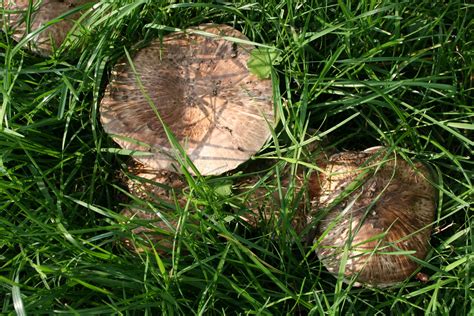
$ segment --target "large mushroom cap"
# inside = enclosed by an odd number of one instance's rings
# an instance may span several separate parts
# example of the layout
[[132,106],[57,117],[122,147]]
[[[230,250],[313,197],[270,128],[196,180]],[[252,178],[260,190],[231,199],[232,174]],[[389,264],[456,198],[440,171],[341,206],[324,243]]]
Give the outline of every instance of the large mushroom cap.
[[[436,191],[429,181],[431,172],[420,163],[410,164],[395,154],[387,155],[385,149],[368,149],[363,152],[344,152],[331,157],[327,167],[328,177],[322,182],[319,208],[328,208],[328,213],[318,226],[316,240],[321,239],[317,249],[317,255],[330,272],[337,274],[340,268],[341,260],[347,256],[344,274],[346,280],[354,276],[358,279],[356,285],[362,283],[380,287],[387,286],[401,282],[411,275],[418,267],[416,262],[400,252],[408,252],[414,257],[422,259],[427,255],[430,232],[430,224],[434,221]],[[349,195],[341,199],[350,187],[356,188]]]
[[[233,42],[222,37],[248,40],[242,33],[226,25],[203,25],[184,32],[176,32],[164,37],[162,41],[156,40],[133,56],[133,63],[144,89],[153,102],[160,116],[176,137],[193,163],[202,175],[220,174],[226,171],[233,169],[259,151],[271,134],[271,127],[274,123],[271,80],[261,80],[247,70],[247,61],[254,46]],[[114,68],[111,82],[101,103],[101,121],[106,132],[118,136],[113,139],[123,148],[139,151],[149,151],[153,155],[133,156],[147,167],[157,170],[175,170],[175,152],[160,121],[137,82],[136,75],[128,62],[121,62]],[[210,33],[215,36],[205,36],[196,32]]]
[[[48,22],[72,10],[76,7],[88,3],[97,1],[89,0],[32,0],[32,6],[33,10],[30,22],[30,31],[34,31],[46,24]],[[65,39],[67,34],[72,28],[76,20],[80,17],[81,13],[77,12],[66,17],[60,21],[50,26],[44,31],[40,32],[32,41],[32,49],[40,54],[47,55],[51,53],[53,47],[59,47]],[[13,36],[16,41],[20,41],[27,33],[27,29],[25,21],[29,6],[30,0],[2,0],[3,9],[13,11],[9,15],[7,21],[8,25],[15,30]]]

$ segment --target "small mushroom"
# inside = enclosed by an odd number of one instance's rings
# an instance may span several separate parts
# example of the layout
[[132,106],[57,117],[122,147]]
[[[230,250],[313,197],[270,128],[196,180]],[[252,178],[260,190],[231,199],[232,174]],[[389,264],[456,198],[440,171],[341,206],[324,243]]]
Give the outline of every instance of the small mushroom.
[[168,214],[167,219],[156,213],[146,212],[136,209],[131,209],[127,208],[120,213],[127,218],[142,221],[136,228],[132,229],[132,233],[136,236],[142,237],[148,244],[148,240],[152,245],[144,245],[134,242],[134,240],[129,238],[124,238],[123,243],[127,248],[138,253],[142,252],[153,247],[159,254],[168,254],[173,248],[173,241],[177,228],[178,230],[179,219],[173,218]]
[[[76,7],[88,3],[97,1],[87,0],[31,0],[2,0],[4,10],[11,11],[6,20],[9,27],[14,29],[13,37],[16,41],[20,41],[27,33],[27,16],[30,3],[32,1],[32,8],[31,19],[29,23],[30,32],[38,29],[50,21],[72,10]],[[43,31],[36,35],[32,41],[32,50],[42,55],[49,55],[52,51],[54,47],[59,47],[63,42],[70,31],[82,13],[77,12],[62,19],[58,22],[53,24]]]
[[291,174],[288,169],[283,171],[286,173],[282,175],[280,181],[274,176],[270,179],[264,180],[258,175],[248,177],[239,181],[236,187],[237,194],[239,194],[243,202],[243,212],[239,211],[240,218],[247,222],[251,227],[256,227],[262,224],[266,225],[274,223],[281,224],[282,218],[282,202],[280,196],[284,197],[286,205],[287,219],[297,234],[299,234],[307,227],[309,219],[310,206],[315,197],[312,192],[317,191],[316,184],[313,177],[307,177],[307,172],[306,168],[301,168],[295,175]]
[[[121,176],[122,180],[126,185],[130,193],[144,201],[155,202],[160,202],[163,206],[158,213],[151,210],[145,210],[138,207],[129,207],[123,210],[120,214],[126,217],[143,223],[132,230],[133,234],[141,237],[145,240],[150,241],[158,252],[162,254],[169,252],[172,248],[172,241],[179,222],[172,210],[173,206],[177,203],[179,207],[184,208],[186,203],[182,190],[186,187],[186,183],[180,174],[162,170],[158,171],[146,169],[143,165],[135,162],[129,168],[130,177],[125,174]],[[134,251],[139,252],[144,251],[144,247],[139,245],[129,238],[124,238],[123,242],[126,247]]]
[[[207,24],[188,29],[184,32],[175,32],[159,40],[152,41],[149,46],[138,51],[133,58],[133,67],[125,60],[114,66],[112,79],[100,106],[101,122],[106,132],[113,135],[116,142],[123,148],[139,152],[133,157],[150,169],[174,171],[179,170],[175,164],[176,151],[171,145],[159,116],[172,132],[190,159],[202,175],[217,175],[233,169],[259,151],[271,134],[271,128],[274,124],[271,80],[260,80],[246,68],[253,45],[241,44],[241,40],[248,40],[242,33],[228,26]],[[152,155],[139,155],[146,150]],[[233,42],[228,38],[234,38],[239,42]],[[141,84],[136,81],[139,76]],[[148,96],[153,103],[149,103]]]
[[[305,155],[309,157],[307,159],[313,162],[318,170],[313,170],[310,173],[310,169],[303,164],[298,166],[296,171],[291,170],[295,167],[289,164],[280,170],[278,179],[274,173],[269,177],[266,173],[262,173],[262,162],[257,161],[257,172],[251,168],[245,171],[251,174],[238,180],[235,186],[235,191],[242,201],[243,211],[239,211],[239,216],[254,228],[262,224],[280,223],[282,219],[282,205],[281,196],[285,199],[286,215],[291,225],[297,234],[301,234],[311,222],[311,212],[312,206],[317,200],[320,194],[320,184],[324,175],[320,170],[324,168],[328,160],[327,152],[322,150],[321,143],[317,142],[309,145],[305,147]],[[267,162],[269,168],[277,162],[275,161]]]
[[183,196],[181,193],[187,184],[183,176],[174,172],[163,170],[154,170],[148,169],[140,163],[134,162],[128,169],[129,176],[126,175],[122,176],[123,180],[127,187],[129,192],[139,198],[145,200],[154,201],[159,200],[169,204],[174,204],[175,194],[177,194],[178,202],[181,207],[183,207],[185,203]]
[[330,157],[326,170],[328,175],[322,182],[318,208],[314,216],[324,215],[318,226],[315,239],[317,255],[330,272],[337,275],[342,270],[345,282],[355,278],[357,286],[364,284],[371,286],[382,287],[393,285],[403,281],[414,273],[419,265],[411,257],[423,260],[427,254],[431,230],[430,226],[434,219],[436,204],[436,192],[431,183],[430,171],[421,162],[409,163],[396,154],[388,154],[386,149],[380,147],[358,152],[343,152]]

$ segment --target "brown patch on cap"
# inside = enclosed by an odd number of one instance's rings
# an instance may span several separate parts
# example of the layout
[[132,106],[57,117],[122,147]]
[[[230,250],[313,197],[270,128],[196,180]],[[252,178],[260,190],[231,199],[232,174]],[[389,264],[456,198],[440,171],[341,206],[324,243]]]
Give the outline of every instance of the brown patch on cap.
[[[413,251],[412,256],[423,260],[427,254],[431,229],[429,225],[433,222],[436,206],[436,192],[430,181],[430,172],[424,165],[418,162],[413,166],[396,154],[386,155],[384,148],[376,148],[361,152],[344,152],[332,156],[326,169],[329,174],[322,184],[319,205],[320,210],[329,212],[318,226],[316,242],[322,235],[327,233],[318,245],[317,252],[319,258],[330,272],[337,274],[346,246],[347,252],[347,260],[344,273],[346,280],[357,275],[357,282],[380,287],[392,285],[403,281],[418,268],[418,264],[405,255],[386,254],[390,252],[405,251]],[[348,192],[352,186],[353,192]]]
[[[173,133],[193,163],[203,175],[221,174],[226,171],[233,169],[259,151],[271,134],[269,124],[274,125],[271,80],[261,80],[247,70],[247,61],[254,46],[232,42],[223,38],[222,36],[248,40],[242,33],[226,25],[203,25],[184,32],[176,32],[155,41],[134,55],[133,63],[145,90],[155,105],[160,116]],[[122,61],[114,68],[111,82],[101,103],[100,109],[102,125],[107,133],[122,136],[113,138],[121,147],[132,150],[152,152],[151,156],[133,156],[149,168],[156,170],[175,170],[175,152],[170,144],[163,127],[139,86],[134,73],[128,62]],[[194,34],[193,30],[218,35],[213,37]],[[145,146],[127,140],[131,139],[149,145]]]
[[[85,0],[51,0],[33,1],[30,25],[30,32],[36,30],[52,20],[73,9],[78,6],[97,1]],[[65,39],[67,34],[72,28],[83,12],[77,12],[50,26],[42,32],[36,35],[32,41],[32,50],[43,55],[49,55],[52,51],[52,47],[59,47]],[[25,21],[29,5],[29,0],[2,0],[3,8],[13,12],[8,15],[7,22],[9,26],[14,29],[13,37],[16,41],[20,41],[26,34],[27,30]]]

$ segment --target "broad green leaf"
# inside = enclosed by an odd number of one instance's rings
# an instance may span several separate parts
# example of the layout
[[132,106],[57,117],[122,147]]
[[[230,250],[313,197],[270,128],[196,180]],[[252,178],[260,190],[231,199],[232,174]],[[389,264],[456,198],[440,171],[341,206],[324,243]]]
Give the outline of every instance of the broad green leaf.
[[272,66],[277,63],[279,55],[277,51],[264,48],[258,48],[251,51],[249,61],[248,59],[247,65],[250,72],[254,74],[261,79],[265,79],[270,77]]

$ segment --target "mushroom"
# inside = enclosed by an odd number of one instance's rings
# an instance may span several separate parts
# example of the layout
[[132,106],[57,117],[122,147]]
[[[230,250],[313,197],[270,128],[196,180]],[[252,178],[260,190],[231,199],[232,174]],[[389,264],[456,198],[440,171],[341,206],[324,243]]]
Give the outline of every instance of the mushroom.
[[243,204],[243,212],[239,211],[240,218],[247,222],[251,227],[256,227],[262,224],[266,225],[274,223],[281,224],[282,216],[282,205],[281,196],[285,196],[287,217],[286,217],[297,234],[300,234],[307,227],[309,218],[310,206],[315,197],[313,192],[317,191],[316,184],[313,177],[307,177],[308,170],[305,168],[300,168],[294,176],[287,167],[279,180],[273,175],[269,180],[257,175],[245,178],[236,185],[237,193],[242,196]]
[[[29,23],[30,31],[34,31],[42,27],[50,21],[72,10],[76,7],[88,3],[97,1],[85,0],[32,0],[32,10],[31,19]],[[81,12],[77,12],[63,18],[35,36],[32,42],[32,50],[42,55],[48,55],[52,52],[53,48],[61,45],[81,14]],[[27,15],[30,3],[30,0],[2,0],[4,10],[12,11],[8,16],[6,21],[9,26],[14,29],[13,37],[16,41],[20,41],[24,36],[28,34],[27,25]]]
[[[141,199],[151,201],[160,200],[166,203],[174,204],[174,193],[180,193],[186,186],[186,182],[182,175],[170,171],[162,170],[154,170],[148,169],[140,163],[132,162],[132,164],[128,169],[128,173],[133,176],[122,175],[123,181],[126,185],[130,193]],[[178,197],[178,202],[180,206],[184,206],[185,202],[181,193]]]
[[396,154],[389,154],[386,149],[379,147],[368,149],[362,152],[345,152],[333,155],[330,159],[326,168],[327,176],[322,182],[318,208],[314,216],[324,215],[317,228],[315,243],[318,257],[330,272],[337,275],[342,270],[345,283],[355,278],[355,287],[365,283],[370,286],[381,287],[393,285],[403,281],[414,273],[419,266],[414,258],[423,260],[427,254],[431,230],[430,226],[434,219],[436,194],[428,168],[419,162],[409,163]]
[[[147,169],[141,164],[134,162],[129,168],[130,177],[124,174],[121,176],[122,180],[126,185],[130,193],[140,199],[151,202],[160,202],[160,204],[167,204],[158,212],[134,206],[128,207],[120,213],[127,218],[133,219],[141,224],[132,230],[133,234],[151,242],[153,246],[159,253],[164,254],[170,251],[173,245],[172,240],[179,223],[179,219],[170,210],[166,211],[162,209],[170,208],[177,203],[179,207],[184,208],[186,203],[182,190],[186,187],[186,183],[181,175],[168,171],[157,171]],[[133,251],[142,252],[147,248],[134,242],[131,238],[124,238],[123,241],[125,246]]]
[[[317,200],[320,194],[320,186],[321,180],[324,175],[321,171],[327,163],[329,150],[323,151],[320,142],[312,142],[304,148],[304,159],[311,160],[318,170],[311,170],[304,164],[298,165],[296,171],[293,170],[295,166],[291,164],[287,165],[280,170],[278,179],[275,173],[270,176],[266,173],[262,173],[262,162],[257,161],[259,166],[250,166],[244,171],[250,174],[238,180],[235,187],[237,195],[242,199],[242,211],[239,211],[240,218],[253,227],[275,223],[280,224],[282,215],[282,204],[281,197],[284,197],[287,217],[296,233],[300,235],[306,230],[311,221],[311,211],[312,207]],[[266,162],[269,168],[277,162],[275,161]],[[305,239],[309,236],[301,236]]]
[[[152,170],[162,170],[175,171],[180,169],[175,165],[176,152],[170,141],[161,121],[170,129],[192,162],[202,175],[217,175],[233,169],[259,151],[271,134],[271,128],[274,124],[271,80],[261,80],[248,71],[247,64],[253,46],[242,42],[249,41],[243,34],[227,25],[217,25],[207,24],[188,29],[184,32],[174,32],[138,51],[132,59],[133,67],[126,61],[119,62],[112,71],[112,78],[100,107],[101,121],[105,131],[113,136],[115,141],[123,148],[136,151],[134,158]],[[140,154],[148,151],[149,155]]]
[[[132,229],[132,234],[140,237],[150,242],[152,247],[160,254],[168,254],[173,248],[173,240],[179,224],[179,218],[173,218],[171,214],[161,214],[146,212],[136,209],[125,208],[120,214],[130,219],[141,221],[137,227]],[[132,238],[123,238],[123,243],[127,248],[138,253],[143,252],[152,248],[148,245],[145,245],[140,243],[136,243]],[[165,220],[164,216],[168,217]]]
[[[142,167],[130,170],[137,177],[126,181],[130,192],[140,198],[174,202],[171,198],[169,188],[179,190],[185,186],[185,182],[177,172],[181,170],[174,164],[175,147],[171,146],[167,133],[160,119],[167,125],[200,173],[204,175],[220,174],[236,167],[258,151],[270,136],[274,123],[271,81],[259,79],[247,70],[247,61],[254,46],[241,43],[248,40],[243,34],[228,26],[207,24],[181,32],[176,32],[164,37],[162,41],[154,41],[149,46],[138,51],[133,58],[132,65],[123,60],[113,68],[111,81],[100,106],[101,121],[105,131],[113,135],[114,139],[121,147],[135,151],[150,151],[151,156],[137,154],[133,156]],[[159,217],[139,209],[125,209],[123,215],[152,221],[157,231],[171,229],[168,225],[164,226]],[[154,229],[139,227],[132,231],[155,241],[160,245],[168,243]],[[178,202],[182,207],[185,199],[178,197]],[[129,239],[124,243],[135,248]],[[153,104],[148,103],[149,96]],[[232,42],[229,38],[237,40]]]
[[142,223],[131,231],[135,236],[139,236],[151,243],[151,245],[144,245],[137,243],[131,238],[124,238],[123,241],[124,245],[129,249],[138,253],[143,252],[152,247],[160,254],[168,254],[173,248],[173,242],[174,236],[179,225],[179,219],[174,217],[170,214],[161,214],[146,212],[136,209],[127,208],[120,213],[127,218],[143,221]]

